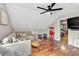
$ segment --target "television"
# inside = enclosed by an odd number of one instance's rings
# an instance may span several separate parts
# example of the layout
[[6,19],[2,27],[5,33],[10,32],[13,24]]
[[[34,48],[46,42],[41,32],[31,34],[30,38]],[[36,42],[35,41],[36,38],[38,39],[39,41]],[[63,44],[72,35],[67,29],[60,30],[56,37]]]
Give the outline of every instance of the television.
[[68,29],[79,29],[79,16],[75,17],[69,18],[67,20]]

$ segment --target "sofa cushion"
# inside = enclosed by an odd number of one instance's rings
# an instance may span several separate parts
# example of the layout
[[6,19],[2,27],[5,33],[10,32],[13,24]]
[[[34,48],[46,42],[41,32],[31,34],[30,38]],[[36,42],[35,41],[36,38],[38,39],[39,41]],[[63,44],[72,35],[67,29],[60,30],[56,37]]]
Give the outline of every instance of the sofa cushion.
[[8,42],[8,38],[7,37],[2,40],[2,44],[7,44]]
[[3,44],[14,43],[12,42],[16,41],[16,34],[14,32],[12,33],[3,39],[1,42]]
[[7,37],[2,40],[2,44],[14,43],[13,42],[13,41],[9,35],[8,37]]

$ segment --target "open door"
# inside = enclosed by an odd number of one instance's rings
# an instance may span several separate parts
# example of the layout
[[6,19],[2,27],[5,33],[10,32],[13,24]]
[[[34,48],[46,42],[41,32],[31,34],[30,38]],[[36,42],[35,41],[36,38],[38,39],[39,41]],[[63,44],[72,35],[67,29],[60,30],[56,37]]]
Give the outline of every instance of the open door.
[[66,20],[61,20],[60,22],[60,26],[61,38],[61,43],[64,44],[68,44],[68,31],[67,24],[67,20],[65,19]]

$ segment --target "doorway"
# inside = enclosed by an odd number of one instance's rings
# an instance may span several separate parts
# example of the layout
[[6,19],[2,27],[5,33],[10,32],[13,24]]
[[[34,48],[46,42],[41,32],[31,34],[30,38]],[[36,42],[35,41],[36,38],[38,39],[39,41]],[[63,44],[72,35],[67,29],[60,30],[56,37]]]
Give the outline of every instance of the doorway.
[[68,31],[67,24],[67,20],[65,19],[66,20],[61,20],[60,23],[60,32],[61,40],[61,44],[68,44]]

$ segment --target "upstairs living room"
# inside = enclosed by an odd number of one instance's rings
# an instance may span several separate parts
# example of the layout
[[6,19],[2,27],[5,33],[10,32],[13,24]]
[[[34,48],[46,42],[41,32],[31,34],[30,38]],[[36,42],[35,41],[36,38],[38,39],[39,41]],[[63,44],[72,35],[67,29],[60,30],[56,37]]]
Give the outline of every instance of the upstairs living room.
[[79,4],[77,3],[0,3],[0,55],[3,56],[79,56],[79,35],[78,37],[79,33]]

